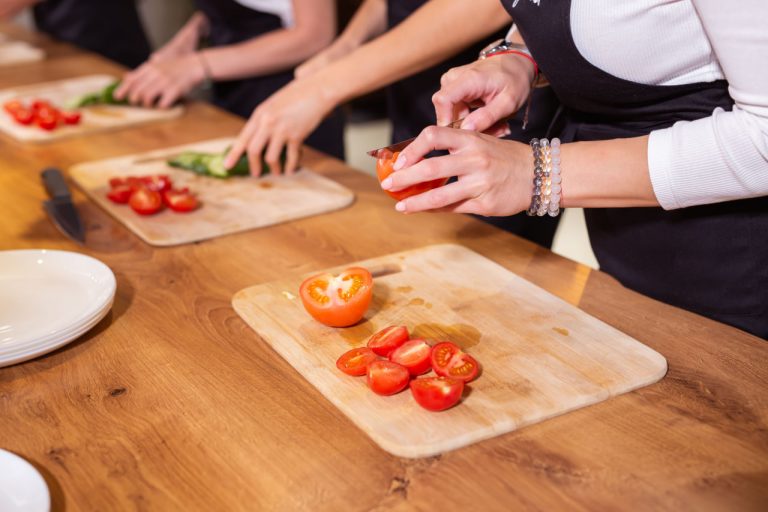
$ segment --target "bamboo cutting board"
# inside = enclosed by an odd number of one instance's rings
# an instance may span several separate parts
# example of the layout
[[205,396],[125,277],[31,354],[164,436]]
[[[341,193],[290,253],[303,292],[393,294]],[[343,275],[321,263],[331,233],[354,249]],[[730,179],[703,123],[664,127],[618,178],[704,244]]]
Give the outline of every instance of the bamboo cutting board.
[[[116,129],[138,124],[175,118],[182,114],[184,107],[178,106],[168,110],[142,108],[129,106],[96,105],[80,109],[82,116],[80,124],[59,126],[54,131],[46,131],[34,126],[26,126],[16,123],[6,111],[0,111],[0,131],[23,142],[46,142],[58,140],[63,138]],[[84,94],[99,91],[117,79],[113,76],[105,75],[90,75],[81,77],[0,90],[0,105],[14,99],[22,100],[26,103],[35,99],[42,99],[50,101],[60,108],[65,108],[67,102]]]
[[[237,177],[224,180],[197,175],[189,171],[169,167],[165,161],[185,150],[208,152],[224,151],[234,140],[230,138],[222,138],[134,155],[76,165],[70,169],[70,176],[85,192],[88,196],[146,242],[157,247],[184,244],[280,223],[344,208],[354,201],[354,193],[333,181],[304,168],[290,177],[265,176],[261,178]],[[200,199],[202,206],[194,212],[181,214],[166,210],[151,216],[140,216],[127,206],[112,203],[106,196],[111,177],[149,175],[168,174],[177,188],[189,187]]]
[[[386,451],[401,457],[425,457],[458,448],[654,383],[666,375],[666,358],[639,342],[472,251],[457,245],[437,245],[356,263],[371,270],[375,278],[373,303],[363,322],[349,329],[332,329],[315,322],[303,309],[298,293],[301,277],[254,286],[236,293],[232,305],[239,315],[305,378]],[[392,397],[381,397],[368,390],[364,378],[347,377],[335,368],[335,360],[347,349],[365,344],[371,334],[389,325],[407,325],[414,337],[455,341],[480,362],[483,374],[470,385],[460,405],[438,414],[421,409],[407,390]]]

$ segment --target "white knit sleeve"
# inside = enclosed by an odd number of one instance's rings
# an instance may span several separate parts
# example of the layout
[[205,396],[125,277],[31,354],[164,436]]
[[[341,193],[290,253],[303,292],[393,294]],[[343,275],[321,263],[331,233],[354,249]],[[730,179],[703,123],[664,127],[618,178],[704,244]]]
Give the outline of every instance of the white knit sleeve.
[[671,209],[768,195],[768,27],[768,0],[741,0],[734,5],[718,0],[692,0],[729,85],[729,93],[736,103],[731,113],[716,109],[710,117],[691,122],[679,122],[669,128],[652,132],[649,139],[648,162],[654,192],[663,208]]

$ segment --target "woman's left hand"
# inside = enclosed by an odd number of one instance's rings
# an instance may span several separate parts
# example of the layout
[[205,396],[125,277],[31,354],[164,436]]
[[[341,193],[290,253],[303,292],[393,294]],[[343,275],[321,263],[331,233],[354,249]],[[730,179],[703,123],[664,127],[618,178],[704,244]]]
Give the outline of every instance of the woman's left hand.
[[[430,210],[477,214],[487,216],[506,216],[515,214],[527,209],[530,205],[533,186],[533,162],[530,148],[526,144],[502,139],[472,131],[432,126],[427,128],[406,148],[402,151],[394,167],[395,171],[380,184],[386,190],[397,191],[418,183],[457,176],[457,181],[405,199],[397,203],[396,210],[406,213],[411,213]],[[451,154],[427,159],[423,158],[432,150],[448,150]]]
[[170,59],[146,62],[134,71],[126,74],[115,93],[117,99],[127,98],[130,103],[143,106],[149,108],[156,104],[160,108],[168,108],[205,79],[205,72],[196,52],[188,55]]

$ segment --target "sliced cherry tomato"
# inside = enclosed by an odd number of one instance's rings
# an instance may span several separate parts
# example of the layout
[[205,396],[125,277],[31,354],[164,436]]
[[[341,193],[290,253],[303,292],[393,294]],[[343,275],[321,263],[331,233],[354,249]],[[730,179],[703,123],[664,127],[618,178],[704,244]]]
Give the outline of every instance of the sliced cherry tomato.
[[151,215],[161,211],[163,204],[161,195],[159,192],[151,190],[145,187],[140,187],[132,192],[129,200],[129,204],[136,213],[143,215]]
[[431,347],[424,339],[413,339],[405,343],[391,353],[389,359],[407,368],[411,375],[420,375],[427,372],[431,369]]
[[24,125],[28,125],[32,124],[35,119],[34,114],[30,111],[24,108],[20,108],[12,113],[12,115],[17,123]]
[[393,351],[404,343],[409,339],[409,334],[406,326],[389,326],[374,334],[367,343],[368,347],[373,350],[376,354],[387,358]]
[[368,363],[367,372],[367,382],[369,387],[376,393],[382,395],[391,395],[400,392],[407,386],[410,379],[410,375],[407,369],[403,366],[393,362],[384,360],[379,360]]
[[73,112],[61,111],[60,116],[64,123],[70,125],[76,125],[80,123],[81,117],[81,113],[72,111]]
[[55,129],[58,123],[57,117],[52,116],[42,116],[38,114],[36,118],[37,125],[42,129],[47,131],[51,131]]
[[37,99],[32,101],[31,108],[34,112],[38,112],[42,110],[49,110],[54,108],[50,102],[46,100],[41,99]]
[[432,366],[436,374],[443,376],[461,380],[465,382],[469,382],[475,378],[479,370],[479,365],[473,357],[465,353],[457,346],[450,342],[441,342],[433,347],[431,359]]
[[368,365],[377,360],[377,356],[373,351],[366,347],[359,347],[350,350],[341,355],[336,362],[336,366],[343,372],[349,375],[356,376],[366,375]]
[[130,186],[125,184],[113,187],[107,194],[107,197],[112,201],[119,204],[124,204],[128,203],[130,199],[133,192]]
[[168,175],[150,175],[148,176],[143,176],[139,178],[144,185],[151,190],[161,192],[172,189],[172,184],[171,180]]
[[464,387],[464,381],[447,377],[428,377],[411,380],[410,385],[411,393],[418,404],[424,408],[431,411],[441,411],[449,408],[457,404],[462,395]]
[[300,295],[304,306],[308,313],[319,322],[332,327],[345,327],[353,325],[362,319],[370,304],[372,296],[373,282],[372,276],[367,269],[359,267],[350,267],[337,276],[328,273],[316,275],[305,280],[300,287]]
[[120,186],[124,186],[127,185],[127,180],[124,178],[118,177],[114,177],[109,179],[109,184],[110,188],[116,188]]
[[[431,181],[417,184],[398,191],[385,191],[388,195],[397,200],[401,200],[411,196],[416,195],[441,186],[445,184],[448,179],[439,179]],[[400,152],[396,152],[389,157],[385,156],[380,157],[377,161],[376,171],[379,182],[381,182],[393,172],[393,166]]]
[[171,189],[162,192],[163,201],[171,210],[182,213],[190,212],[198,208],[199,204],[195,195],[193,195],[187,188],[180,190]]
[[22,102],[18,100],[12,100],[4,103],[3,106],[4,110],[8,113],[12,115],[19,110],[26,110]]

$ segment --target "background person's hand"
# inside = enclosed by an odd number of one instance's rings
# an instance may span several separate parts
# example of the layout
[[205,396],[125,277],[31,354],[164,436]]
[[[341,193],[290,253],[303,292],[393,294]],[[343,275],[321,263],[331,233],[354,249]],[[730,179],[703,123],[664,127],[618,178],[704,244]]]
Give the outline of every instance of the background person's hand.
[[[515,214],[527,209],[530,205],[533,186],[533,162],[530,148],[526,144],[500,139],[493,136],[472,131],[432,126],[427,128],[407,147],[401,152],[394,167],[395,171],[380,184],[384,190],[397,191],[419,183],[457,176],[457,181],[405,199],[397,203],[396,210],[406,213],[411,213],[430,210],[477,214],[487,216],[506,216]],[[448,150],[451,154],[425,159],[424,157],[433,150]]]
[[506,119],[515,114],[526,101],[531,90],[531,85],[534,75],[534,66],[528,59],[512,54],[495,56],[452,69],[441,77],[441,89],[433,95],[432,101],[435,107],[438,126],[445,126],[457,119],[465,118],[460,128],[484,132],[497,136],[505,134],[507,128]]
[[225,167],[230,168],[235,164],[243,153],[247,152],[252,175],[257,176],[261,174],[261,155],[264,154],[264,160],[270,167],[272,173],[281,174],[280,156],[284,146],[288,152],[284,171],[288,174],[293,174],[298,164],[300,147],[302,143],[330,112],[334,108],[334,103],[324,100],[322,94],[311,78],[303,80],[295,80],[274,94],[256,108],[225,159]]
[[208,32],[208,21],[204,14],[200,12],[196,12],[190,19],[175,35],[170,41],[151,54],[149,62],[156,62],[178,58],[194,53],[198,48],[202,36]]
[[127,98],[131,104],[140,105],[148,108],[154,106],[161,108],[169,108],[178,100],[203,81],[205,77],[205,71],[197,53],[192,53],[185,56],[154,62],[148,61],[135,70],[126,74],[115,93],[117,99]]

